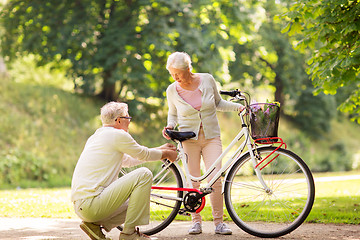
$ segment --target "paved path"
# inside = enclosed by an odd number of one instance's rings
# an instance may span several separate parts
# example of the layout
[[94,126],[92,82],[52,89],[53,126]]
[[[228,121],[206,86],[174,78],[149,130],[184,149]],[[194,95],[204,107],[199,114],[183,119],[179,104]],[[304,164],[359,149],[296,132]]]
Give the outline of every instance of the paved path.
[[[0,218],[0,239],[25,239],[29,240],[50,239],[89,239],[85,233],[79,228],[80,220],[68,219],[25,218]],[[294,239],[298,240],[309,239],[314,239],[321,240],[325,239],[360,240],[360,225],[309,224],[304,224],[292,233],[277,239]],[[172,223],[163,231],[153,236],[159,240],[167,239],[176,240],[226,240],[259,239],[244,232],[231,222],[229,225],[233,231],[233,235],[227,236],[214,235],[213,222],[203,222],[203,233],[199,235],[191,236],[186,233],[189,226],[189,222],[176,222]],[[118,239],[119,231],[114,228],[107,236],[113,239]]]

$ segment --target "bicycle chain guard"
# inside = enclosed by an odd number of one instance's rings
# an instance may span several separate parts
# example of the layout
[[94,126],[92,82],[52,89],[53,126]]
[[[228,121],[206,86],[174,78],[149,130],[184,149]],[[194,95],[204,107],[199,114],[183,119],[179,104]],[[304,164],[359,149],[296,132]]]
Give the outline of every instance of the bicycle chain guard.
[[[186,193],[185,197],[184,195],[183,203],[186,210],[190,212],[200,212],[203,208],[205,204],[205,198],[199,192],[191,191],[187,193]],[[197,211],[198,210],[200,211]]]

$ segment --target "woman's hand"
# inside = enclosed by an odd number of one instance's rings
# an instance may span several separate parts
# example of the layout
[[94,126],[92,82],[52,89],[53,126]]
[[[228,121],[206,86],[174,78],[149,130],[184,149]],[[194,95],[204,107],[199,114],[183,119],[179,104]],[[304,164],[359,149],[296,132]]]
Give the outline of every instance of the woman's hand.
[[172,130],[174,129],[171,127],[164,127],[163,131],[162,129],[162,134],[165,139],[170,140],[170,137],[166,134],[165,130],[167,129]]

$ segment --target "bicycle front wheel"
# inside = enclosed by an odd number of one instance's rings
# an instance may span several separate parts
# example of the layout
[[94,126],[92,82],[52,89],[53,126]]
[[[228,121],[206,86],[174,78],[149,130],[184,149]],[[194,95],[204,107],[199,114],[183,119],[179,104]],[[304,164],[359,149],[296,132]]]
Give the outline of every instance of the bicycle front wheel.
[[[139,226],[140,232],[150,236],[159,232],[168,226],[173,220],[176,216],[181,206],[182,202],[183,192],[174,190],[164,190],[152,189],[150,197],[150,217],[149,224],[145,225]],[[166,162],[158,169],[153,170],[153,186],[162,187],[175,187],[182,188],[183,184],[181,176],[179,171],[175,165]]]
[[289,233],[297,228],[304,222],[311,210],[315,196],[315,187],[313,178],[309,169],[303,160],[295,154],[290,151],[284,149],[272,147],[266,147],[257,149],[258,155],[257,161],[259,162],[270,154],[272,155],[265,161],[271,162],[261,170],[261,175],[267,187],[267,190],[260,182],[254,171],[254,166],[249,153],[246,154],[237,161],[230,170],[225,183],[225,203],[230,216],[239,227],[248,233],[257,237],[270,238],[282,236]]

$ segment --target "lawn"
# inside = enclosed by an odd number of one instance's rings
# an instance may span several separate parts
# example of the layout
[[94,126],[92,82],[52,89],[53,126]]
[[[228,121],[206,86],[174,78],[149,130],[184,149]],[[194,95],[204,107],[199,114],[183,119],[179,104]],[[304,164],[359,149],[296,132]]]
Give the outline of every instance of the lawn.
[[[314,223],[333,223],[360,224],[360,178],[330,181],[323,177],[331,177],[351,175],[355,175],[360,176],[360,172],[352,172],[350,173],[314,174],[316,181],[316,199],[312,210],[306,221]],[[70,188],[58,188],[54,189],[26,189],[0,190],[0,217],[32,217],[55,218],[77,218],[73,210],[70,200]],[[202,215],[205,221],[212,220],[210,205],[208,200],[207,205],[203,211]],[[190,217],[181,217],[177,219],[190,220]],[[226,211],[225,212],[227,220],[230,220]]]

